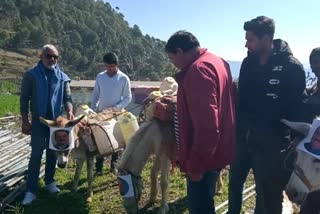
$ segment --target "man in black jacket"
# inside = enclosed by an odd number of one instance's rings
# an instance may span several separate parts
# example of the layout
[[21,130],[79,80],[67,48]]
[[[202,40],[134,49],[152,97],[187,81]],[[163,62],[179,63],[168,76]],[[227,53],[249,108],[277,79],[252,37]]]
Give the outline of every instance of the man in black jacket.
[[282,210],[282,192],[288,180],[290,173],[283,168],[283,155],[282,151],[286,149],[289,142],[287,129],[280,123],[280,119],[284,118],[294,120],[295,114],[294,106],[298,106],[305,86],[305,74],[301,63],[294,57],[287,43],[279,39],[273,40],[275,28],[274,21],[268,17],[261,16],[244,23],[244,29],[246,32],[246,46],[248,50],[248,55],[242,62],[239,78],[239,83],[237,117],[237,145],[236,158],[231,167],[230,173],[229,196],[229,214],[238,214],[241,210],[241,205],[243,185],[250,170],[252,167],[255,179],[257,196],[255,214],[281,214]]

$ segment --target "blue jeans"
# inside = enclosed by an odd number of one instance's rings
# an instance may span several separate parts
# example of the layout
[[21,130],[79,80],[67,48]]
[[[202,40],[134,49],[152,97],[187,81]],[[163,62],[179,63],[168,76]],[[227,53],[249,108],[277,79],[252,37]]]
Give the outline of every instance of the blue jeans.
[[215,213],[214,201],[213,198],[215,193],[216,183],[220,170],[215,170],[211,171],[205,172],[201,180],[196,182],[192,181],[191,179],[187,177],[187,196],[189,213],[192,214],[211,214]]
[[29,191],[35,194],[37,192],[38,186],[38,181],[40,170],[42,154],[43,154],[43,150],[46,149],[45,175],[44,180],[46,185],[51,183],[54,182],[54,178],[56,163],[56,159],[55,152],[52,150],[48,149],[48,143],[49,137],[31,135],[31,156],[29,162],[27,176],[27,191]]

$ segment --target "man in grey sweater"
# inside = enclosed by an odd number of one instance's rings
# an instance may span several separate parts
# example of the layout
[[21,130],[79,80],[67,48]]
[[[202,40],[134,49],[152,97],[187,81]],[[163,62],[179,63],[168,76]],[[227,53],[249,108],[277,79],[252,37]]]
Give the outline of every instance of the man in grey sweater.
[[[120,110],[126,107],[130,102],[132,98],[130,83],[129,77],[118,69],[119,61],[118,56],[112,52],[108,52],[103,58],[106,68],[106,70],[101,72],[97,75],[94,89],[93,93],[92,98],[91,108],[97,112],[101,112],[105,109],[112,108],[116,110]],[[96,157],[96,175],[102,175],[103,163],[103,157]],[[118,153],[113,153],[111,161],[111,170],[115,171],[114,163],[118,158]]]

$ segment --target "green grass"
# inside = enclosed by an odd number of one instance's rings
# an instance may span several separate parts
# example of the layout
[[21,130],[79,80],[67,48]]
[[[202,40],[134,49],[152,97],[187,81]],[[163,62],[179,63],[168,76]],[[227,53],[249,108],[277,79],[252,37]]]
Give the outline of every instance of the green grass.
[[[20,202],[22,198],[20,198],[13,204],[11,208],[6,210],[6,213],[25,214],[108,214],[113,214],[126,213],[122,205],[122,199],[119,193],[115,175],[109,172],[109,168],[105,166],[105,170],[103,175],[95,178],[94,183],[94,195],[93,200],[90,204],[86,203],[86,192],[87,188],[86,177],[86,171],[84,168],[80,179],[78,191],[75,193],[71,193],[71,184],[75,168],[74,164],[72,162],[66,170],[58,169],[56,175],[56,181],[62,191],[56,195],[47,194],[43,189],[44,185],[43,181],[40,181],[40,187],[37,200],[30,206],[26,207],[22,207]],[[170,176],[169,193],[168,200],[171,214],[188,213],[187,209],[186,194],[186,183],[185,178],[176,168],[174,175]],[[150,174],[151,162],[148,162],[147,165],[143,171],[142,176],[144,186],[143,193],[139,207],[143,208],[150,194]],[[224,194],[215,197],[216,206],[227,200],[228,174],[226,171],[223,175],[224,181]],[[160,205],[160,200],[161,194],[159,194],[157,203],[150,207],[142,209],[141,213],[153,214],[156,213]],[[251,208],[255,205],[251,203],[245,208]],[[222,213],[221,209],[218,213]]]
[[0,112],[0,117],[8,116],[10,115],[14,115],[18,114],[20,110],[19,111],[20,106],[19,101],[19,96],[15,95],[8,95],[0,94],[0,105],[1,103]]
[[13,93],[17,93],[20,87],[17,83],[10,81],[1,81],[0,84],[0,93],[8,93],[6,92]]

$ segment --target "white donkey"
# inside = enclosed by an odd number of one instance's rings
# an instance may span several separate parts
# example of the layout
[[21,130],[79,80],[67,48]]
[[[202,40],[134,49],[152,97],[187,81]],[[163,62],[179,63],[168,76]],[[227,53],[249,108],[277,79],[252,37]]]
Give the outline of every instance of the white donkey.
[[[74,120],[70,121],[62,117],[58,117],[56,121],[48,120],[42,118],[41,121],[49,127],[66,127],[71,125],[74,126],[73,131],[75,142],[74,148],[70,149],[57,150],[56,153],[58,167],[65,168],[68,162],[69,154],[76,160],[76,169],[73,181],[72,191],[76,191],[78,187],[78,184],[83,166],[85,160],[87,164],[87,179],[88,185],[87,198],[86,202],[91,202],[93,195],[93,181],[94,177],[93,173],[94,167],[94,157],[100,153],[99,148],[103,151],[103,155],[111,155],[115,151],[119,149],[124,148],[125,144],[124,142],[118,126],[111,127],[113,132],[107,136],[106,131],[103,127],[103,124],[108,123],[115,115],[119,115],[119,112],[108,111],[104,111],[88,119],[84,119],[84,126],[76,125],[85,115],[78,117]],[[113,142],[109,137],[114,137]]]
[[135,200],[123,198],[124,206],[128,214],[129,213],[138,213],[138,203],[141,195],[142,185],[140,180],[140,176],[143,169],[151,154],[155,154],[154,162],[151,173],[151,192],[148,204],[155,203],[158,191],[157,186],[157,178],[160,170],[161,172],[161,180],[160,182],[162,195],[161,204],[159,209],[159,213],[167,213],[169,209],[167,200],[170,166],[170,160],[175,159],[175,151],[176,141],[175,139],[173,123],[164,122],[154,119],[144,123],[131,139],[122,156],[118,169],[120,174],[131,174],[133,178],[133,184],[136,195]]
[[[294,164],[294,169],[289,181],[286,187],[286,192],[290,200],[298,204],[303,204],[308,194],[312,192],[316,192],[316,194],[320,195],[320,139],[320,118],[316,118],[312,124],[296,122],[291,122],[286,120],[282,120],[287,126],[305,136],[302,140],[302,137],[298,140],[296,149],[297,153],[296,156],[296,160]],[[320,213],[319,206],[315,207],[311,207],[315,204],[305,204],[302,208],[301,213]]]

